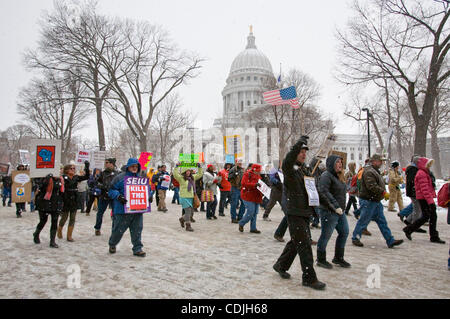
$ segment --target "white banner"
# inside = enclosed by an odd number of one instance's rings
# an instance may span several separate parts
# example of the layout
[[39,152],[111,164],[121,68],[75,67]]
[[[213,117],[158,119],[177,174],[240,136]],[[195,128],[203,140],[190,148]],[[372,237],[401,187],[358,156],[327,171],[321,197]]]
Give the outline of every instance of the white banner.
[[76,153],[76,158],[75,163],[79,165],[84,165],[84,162],[87,161],[91,162],[91,151],[85,150],[78,150],[77,155]]
[[105,161],[106,159],[106,151],[91,151],[91,155],[90,166],[92,169],[97,168],[101,170],[103,170]]
[[30,165],[30,154],[28,150],[19,150],[19,152],[21,164],[26,165]]

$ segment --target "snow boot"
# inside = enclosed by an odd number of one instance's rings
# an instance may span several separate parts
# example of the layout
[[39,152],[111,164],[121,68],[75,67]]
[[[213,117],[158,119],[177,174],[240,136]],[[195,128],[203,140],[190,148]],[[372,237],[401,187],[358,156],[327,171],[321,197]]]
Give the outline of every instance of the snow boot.
[[336,264],[344,268],[350,268],[351,266],[351,264],[350,264],[344,260],[344,253],[345,249],[343,248],[335,248],[335,255],[333,260],[332,261],[333,264]]
[[182,216],[179,220],[180,223],[182,228],[186,227],[185,226],[185,222],[183,217]]
[[410,240],[412,240],[411,234],[412,232],[407,228],[409,227],[405,227],[404,229],[403,227],[403,232],[404,232],[406,237]]
[[52,229],[54,230],[50,230],[50,245],[48,245],[52,248],[58,248],[60,247],[56,244],[55,240],[56,234],[56,230]]
[[186,223],[186,231],[191,232],[195,231],[191,228],[191,224],[190,223]]
[[57,232],[57,236],[60,240],[61,239],[63,238],[62,231],[63,227],[59,226],[58,225]]
[[190,218],[190,220],[193,224],[194,223],[196,222],[194,218],[193,217],[193,213]]
[[332,269],[333,268],[332,264],[326,261],[326,251],[321,251],[317,250],[317,264],[320,268],[321,267],[328,269]]
[[362,247],[364,246],[362,242],[360,240],[356,239],[354,240],[352,240],[352,244],[358,247]]
[[438,237],[432,237],[431,239],[430,237],[430,240],[432,243],[436,243],[445,244],[445,241],[442,240]]
[[40,240],[39,236],[41,231],[41,229],[37,228],[36,229],[35,233],[33,233],[33,239],[35,244],[39,244],[41,243]]
[[326,286],[326,284],[321,282],[316,279],[315,281],[311,282],[303,281],[302,284],[303,286],[312,288],[316,290],[324,290]]
[[286,279],[290,279],[291,275],[287,272],[284,270],[282,270],[280,265],[277,261],[277,263],[273,265],[273,269],[279,274],[281,278]]
[[74,241],[72,237],[73,232],[74,228],[74,226],[68,226],[67,235],[67,241],[71,242],[75,242]]

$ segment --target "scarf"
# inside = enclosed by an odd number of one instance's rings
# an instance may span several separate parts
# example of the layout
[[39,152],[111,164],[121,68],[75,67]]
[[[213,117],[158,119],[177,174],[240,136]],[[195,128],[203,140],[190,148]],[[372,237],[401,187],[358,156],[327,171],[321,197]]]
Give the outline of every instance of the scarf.
[[188,192],[191,192],[193,189],[195,193],[195,185],[194,180],[191,176],[187,178],[186,178],[188,182],[188,186],[187,188]]

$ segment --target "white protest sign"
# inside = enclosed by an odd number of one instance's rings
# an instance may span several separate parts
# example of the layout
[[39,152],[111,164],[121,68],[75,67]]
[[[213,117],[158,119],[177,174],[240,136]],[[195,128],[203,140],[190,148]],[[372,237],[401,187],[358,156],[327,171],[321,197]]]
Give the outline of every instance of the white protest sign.
[[315,184],[315,179],[311,177],[307,177],[305,176],[304,178],[306,190],[308,194],[309,204],[309,206],[313,206],[315,207],[320,206],[319,197]]
[[164,179],[161,183],[161,187],[165,188],[169,188],[171,180],[171,179],[170,175],[164,175]]
[[30,166],[31,170],[30,177],[33,178],[46,177],[49,173],[56,177],[60,176],[61,154],[61,140],[52,140],[34,139],[30,141]]
[[284,185],[284,174],[282,172],[278,172],[279,177],[282,184],[283,183]]
[[30,178],[28,174],[27,174],[21,173],[23,174],[19,174],[15,175],[14,180],[15,183],[20,184],[23,186],[27,183],[30,182]]
[[19,152],[21,164],[26,165],[30,165],[30,154],[28,150],[19,150]]
[[270,187],[261,180],[258,181],[259,186],[257,188],[266,198],[270,199],[271,190]]
[[78,164],[84,164],[85,161],[90,161],[91,159],[91,152],[87,150],[78,150],[77,155],[76,153],[76,158],[75,163]]
[[106,160],[106,151],[92,151],[91,154],[91,159],[90,163],[91,163],[90,167],[94,168],[103,169],[105,160]]

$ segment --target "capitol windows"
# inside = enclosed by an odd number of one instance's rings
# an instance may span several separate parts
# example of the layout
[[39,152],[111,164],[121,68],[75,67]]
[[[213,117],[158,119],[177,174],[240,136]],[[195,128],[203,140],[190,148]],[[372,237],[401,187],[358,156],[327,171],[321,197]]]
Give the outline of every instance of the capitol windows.
[[249,76],[247,76],[247,81],[250,81],[251,77]]
[[254,102],[255,106],[257,103],[257,101],[255,99]]
[[257,81],[257,77],[254,77],[254,81]]
[[252,103],[248,100],[247,102],[247,106],[250,106],[251,104]]
[[242,102],[241,100],[241,112],[243,112],[244,104],[243,100]]
[[355,159],[355,157],[353,153],[351,153],[351,161],[354,161]]
[[360,152],[359,156],[359,160],[362,161],[362,154]]

